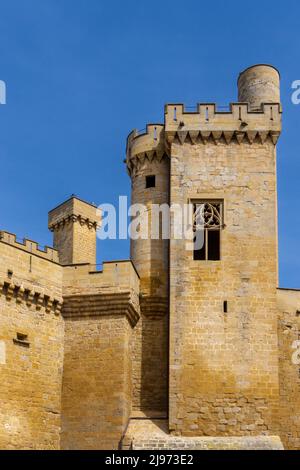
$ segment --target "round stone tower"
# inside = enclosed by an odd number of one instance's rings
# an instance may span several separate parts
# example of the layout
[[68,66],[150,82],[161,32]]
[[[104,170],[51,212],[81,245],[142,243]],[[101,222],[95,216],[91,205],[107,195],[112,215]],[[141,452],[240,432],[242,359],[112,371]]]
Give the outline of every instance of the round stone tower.
[[[131,258],[140,276],[140,292],[141,320],[137,326],[135,335],[133,372],[134,378],[133,408],[139,409],[165,412],[167,405],[167,388],[168,366],[167,362],[168,318],[168,273],[169,239],[163,239],[161,230],[162,212],[159,217],[160,221],[157,236],[151,236],[151,226],[157,219],[157,207],[163,204],[169,204],[169,185],[170,171],[169,159],[165,150],[164,125],[149,124],[145,133],[140,134],[135,130],[129,135],[127,143],[127,167],[132,183],[131,204],[142,204],[145,208],[144,213],[148,222],[148,235],[139,237],[131,240]],[[153,209],[153,204],[158,206]]]
[[240,73],[238,80],[238,102],[248,102],[251,111],[260,111],[262,103],[280,103],[280,75],[277,69],[270,65],[261,64],[250,67]]

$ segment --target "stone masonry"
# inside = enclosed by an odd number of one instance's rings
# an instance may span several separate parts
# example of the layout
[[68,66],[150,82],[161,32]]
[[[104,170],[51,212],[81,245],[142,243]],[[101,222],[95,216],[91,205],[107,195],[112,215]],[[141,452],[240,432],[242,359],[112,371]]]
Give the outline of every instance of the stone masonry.
[[[300,353],[300,290],[278,288],[276,146],[281,130],[279,72],[273,66],[257,65],[243,71],[238,78],[238,102],[221,111],[212,103],[198,104],[194,112],[187,112],[183,104],[169,104],[165,106],[164,124],[148,124],[145,133],[131,132],[127,141],[126,164],[132,185],[132,204],[143,204],[150,222],[155,216],[153,204],[204,207],[204,248],[197,254],[186,239],[175,237],[177,222],[172,210],[170,222],[171,240],[163,239],[161,228],[158,238],[131,239],[130,260],[104,262],[101,268],[96,264],[96,235],[102,216],[95,206],[73,196],[49,212],[49,228],[53,233],[53,248],[41,249],[35,241],[18,239],[9,232],[0,231],[0,449],[290,449],[300,449]],[[198,219],[194,218],[189,230],[192,239]]]

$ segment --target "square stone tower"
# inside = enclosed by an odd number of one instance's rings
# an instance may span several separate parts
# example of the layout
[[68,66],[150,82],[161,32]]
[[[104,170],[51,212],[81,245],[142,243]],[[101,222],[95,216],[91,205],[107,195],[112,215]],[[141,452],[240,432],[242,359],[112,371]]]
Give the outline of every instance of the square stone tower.
[[54,247],[58,250],[59,256],[59,262],[64,265],[85,263],[96,264],[96,233],[100,220],[101,215],[99,210],[95,206],[80,199],[75,196],[73,196],[65,202],[49,212],[48,228],[54,233]]
[[[230,436],[276,434],[278,418],[277,413],[279,393],[277,317],[277,223],[276,144],[281,131],[281,112],[278,71],[270,65],[255,65],[241,73],[238,80],[238,103],[231,103],[227,111],[220,110],[212,103],[199,103],[195,112],[187,112],[183,104],[166,104],[164,125],[148,124],[146,133],[131,132],[127,145],[127,167],[132,180],[132,201],[142,203],[149,207],[153,201],[161,204],[169,202],[171,207],[192,206],[193,220],[190,231],[192,236],[202,241],[200,247],[183,238],[175,239],[173,234],[179,230],[171,216],[171,239],[169,245],[162,240],[132,240],[131,249],[132,258],[141,276],[142,300],[147,298],[147,309],[141,304],[142,319],[145,326],[150,311],[151,328],[145,327],[134,345],[136,361],[134,367],[137,372],[137,396],[146,397],[151,382],[152,390],[168,394],[169,428],[171,434],[189,436]],[[158,315],[157,298],[168,301],[168,321],[164,324],[153,321]],[[162,361],[168,341],[169,363]],[[167,368],[169,385],[162,381]],[[146,349],[147,342],[153,346]]]
[[186,240],[170,240],[170,305],[169,426],[172,433],[190,436],[253,435],[276,433],[276,421],[279,392],[276,288],[277,284],[277,232],[276,145],[281,129],[281,110],[279,94],[279,72],[271,66],[259,65],[246,70],[238,77],[239,102],[231,104],[228,112],[220,112],[214,104],[200,104],[196,113],[186,113],[182,104],[166,105],[165,130],[170,157],[170,204],[193,204],[194,210],[193,228],[195,235],[200,231],[203,241],[202,247],[188,250]]

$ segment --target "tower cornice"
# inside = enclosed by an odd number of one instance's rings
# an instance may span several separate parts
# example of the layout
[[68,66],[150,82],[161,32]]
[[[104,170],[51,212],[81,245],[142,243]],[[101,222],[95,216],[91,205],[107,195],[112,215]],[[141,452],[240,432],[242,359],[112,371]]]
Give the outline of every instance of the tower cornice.
[[75,214],[71,214],[62,218],[58,221],[48,226],[49,230],[53,232],[54,231],[58,229],[67,224],[79,222],[81,226],[82,225],[86,225],[89,229],[93,229],[97,230],[97,229],[100,225],[100,223],[89,219],[80,215]]
[[141,132],[134,130],[130,133],[127,139],[126,160],[127,170],[130,176],[134,175],[139,168],[147,162],[152,163],[153,161],[160,162],[165,158],[168,158],[167,150],[165,144],[165,128],[163,124],[148,124],[145,131]]
[[165,105],[165,124],[148,124],[145,131],[140,132],[135,130],[130,133],[127,140],[126,163],[129,175],[133,176],[137,170],[147,162],[155,161],[159,162],[165,157],[169,158],[170,152],[170,145],[175,142],[182,144],[186,142],[193,144],[200,143],[205,144],[211,142],[216,144],[223,143],[228,145],[234,142],[238,144],[246,143],[250,144],[257,143],[263,145],[267,140],[276,146],[281,130],[281,121],[282,109],[280,103],[262,103],[259,110],[254,111],[250,108],[249,103],[239,102],[229,104],[227,111],[219,110],[215,103],[199,103],[194,112],[187,111],[183,103],[174,103]]

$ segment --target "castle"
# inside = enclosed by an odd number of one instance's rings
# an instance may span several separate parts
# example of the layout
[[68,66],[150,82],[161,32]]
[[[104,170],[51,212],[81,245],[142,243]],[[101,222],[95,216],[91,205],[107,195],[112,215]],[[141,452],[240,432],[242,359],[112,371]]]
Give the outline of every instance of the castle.
[[[165,106],[164,124],[149,124],[145,133],[132,132],[128,137],[126,163],[132,186],[132,203],[142,203],[151,211],[152,204],[192,204],[196,215],[203,214],[203,227],[199,229],[196,216],[193,231],[202,230],[204,242],[201,248],[187,251],[184,239],[131,239],[131,260],[104,262],[101,272],[96,266],[96,232],[102,218],[96,207],[74,196],[49,212],[49,229],[53,232],[54,248],[41,249],[36,242],[29,240],[18,241],[15,235],[2,231],[0,237],[0,449],[131,449],[273,448],[300,449],[300,365],[291,358],[300,336],[300,291],[278,288],[276,144],[281,132],[281,112],[278,71],[270,65],[255,65],[242,72],[238,80],[238,100],[225,111],[210,103],[199,104],[194,112],[187,112],[183,104],[169,104]],[[176,229],[171,216],[171,228]]]

